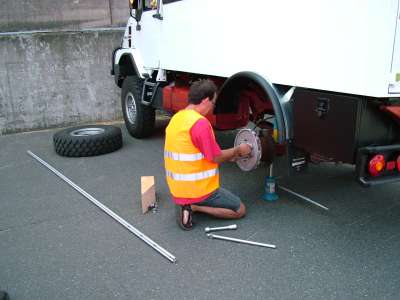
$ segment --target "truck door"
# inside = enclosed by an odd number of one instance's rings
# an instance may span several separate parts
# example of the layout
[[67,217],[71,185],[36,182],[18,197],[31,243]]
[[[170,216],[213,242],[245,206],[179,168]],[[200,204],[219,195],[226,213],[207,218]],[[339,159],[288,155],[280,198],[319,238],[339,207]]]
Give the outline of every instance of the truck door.
[[162,48],[160,44],[162,28],[162,18],[159,13],[159,9],[162,4],[161,0],[155,1],[145,0],[139,2],[143,10],[140,16],[140,21],[138,22],[138,26],[133,26],[133,47],[135,48],[140,52],[144,67],[147,69],[158,69],[160,64],[160,51]]

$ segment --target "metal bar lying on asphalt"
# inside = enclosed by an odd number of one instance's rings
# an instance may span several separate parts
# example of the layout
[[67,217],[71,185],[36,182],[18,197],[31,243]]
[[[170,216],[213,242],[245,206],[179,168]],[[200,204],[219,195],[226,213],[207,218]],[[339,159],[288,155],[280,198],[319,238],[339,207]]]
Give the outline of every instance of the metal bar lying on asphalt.
[[309,198],[295,192],[280,185],[278,187],[283,190],[301,198],[306,201],[323,209],[328,211],[330,209],[314,201]]
[[234,225],[230,225],[221,227],[206,227],[205,230],[206,233],[215,231],[228,230],[235,230],[237,229],[237,225],[236,224],[232,224]]
[[231,241],[239,243],[247,244],[264,247],[270,248],[274,248],[275,250],[276,246],[274,245],[268,244],[256,242],[245,240],[229,237],[217,235],[211,234],[207,234],[208,237],[212,239],[217,239]]
[[35,154],[28,150],[27,153],[32,157],[50,170],[55,174],[62,179],[80,193],[110,216],[150,246],[170,261],[174,263],[176,262],[176,257],[138,230],[133,226],[120,217],[115,213],[107,207],[101,203],[92,196],[82,189],[69,179]]

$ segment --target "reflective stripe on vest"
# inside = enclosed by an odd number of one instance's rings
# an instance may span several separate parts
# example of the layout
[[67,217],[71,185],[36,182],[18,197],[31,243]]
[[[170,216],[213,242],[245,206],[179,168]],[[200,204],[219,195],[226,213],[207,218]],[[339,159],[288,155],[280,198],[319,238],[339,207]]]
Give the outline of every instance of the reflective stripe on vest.
[[196,161],[200,160],[204,158],[204,155],[201,153],[189,154],[172,152],[168,151],[164,151],[164,157],[169,158],[176,161]]
[[218,169],[212,169],[205,171],[196,173],[186,174],[180,174],[171,172],[167,170],[166,171],[166,175],[172,179],[178,181],[193,181],[202,180],[216,175],[219,173]]

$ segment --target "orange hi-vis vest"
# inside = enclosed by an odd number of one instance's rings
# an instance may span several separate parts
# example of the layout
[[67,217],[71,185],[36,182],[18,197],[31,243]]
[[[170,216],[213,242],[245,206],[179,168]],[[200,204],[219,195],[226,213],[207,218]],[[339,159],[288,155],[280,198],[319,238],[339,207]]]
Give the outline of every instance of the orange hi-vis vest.
[[193,144],[191,139],[190,130],[199,119],[204,118],[201,114],[193,110],[181,110],[173,116],[166,129],[166,135],[164,153],[164,158],[167,183],[171,193],[174,197],[181,198],[198,198],[211,193],[219,188],[219,177],[218,164],[206,160],[201,152]]

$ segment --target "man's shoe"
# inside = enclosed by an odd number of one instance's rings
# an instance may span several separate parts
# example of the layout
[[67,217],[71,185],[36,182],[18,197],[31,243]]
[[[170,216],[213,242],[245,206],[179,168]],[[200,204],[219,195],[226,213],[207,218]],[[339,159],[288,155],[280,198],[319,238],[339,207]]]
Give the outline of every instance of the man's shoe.
[[177,206],[176,208],[176,212],[177,222],[180,227],[184,230],[189,230],[193,229],[194,223],[193,225],[192,217],[192,213],[191,206],[189,205],[184,205],[182,206]]

